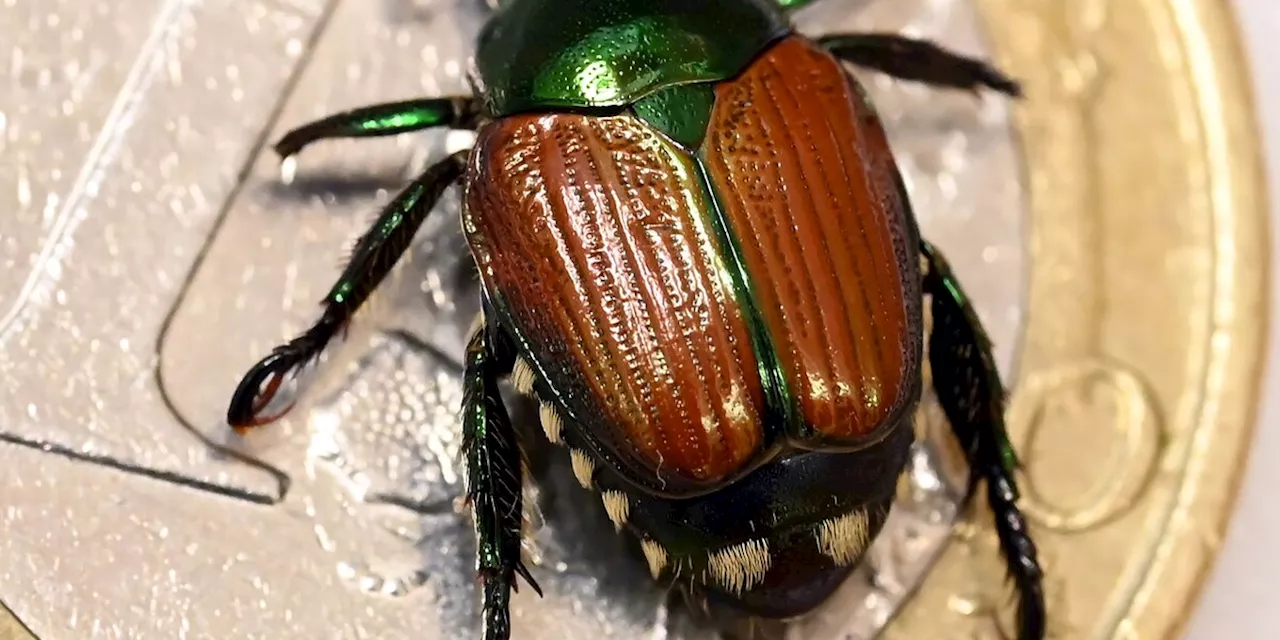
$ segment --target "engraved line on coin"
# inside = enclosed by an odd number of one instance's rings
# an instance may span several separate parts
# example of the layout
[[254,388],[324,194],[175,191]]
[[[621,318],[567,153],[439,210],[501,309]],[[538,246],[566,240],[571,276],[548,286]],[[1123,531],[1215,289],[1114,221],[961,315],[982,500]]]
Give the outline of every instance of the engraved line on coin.
[[173,45],[187,30],[192,21],[188,19],[196,3],[191,0],[169,0],[160,7],[158,16],[111,107],[75,180],[49,226],[49,231],[40,245],[40,251],[10,307],[0,319],[0,344],[4,343],[19,324],[17,318],[42,288],[59,279],[61,272],[58,256],[85,216],[80,214],[87,199],[93,198],[108,166],[116,160],[122,140],[133,124],[135,114],[155,79],[163,70],[168,59],[178,48]]
[[[1026,463],[1038,432],[1052,417],[1046,415],[1049,404],[1063,395],[1080,395],[1099,383],[1115,396],[1118,414],[1115,426],[1123,438],[1120,451],[1113,451],[1111,466],[1133,471],[1099,474],[1116,481],[1103,483],[1092,493],[1099,494],[1076,511],[1054,505],[1037,493],[1032,477],[1024,481],[1024,504],[1028,517],[1047,528],[1064,533],[1080,533],[1122,515],[1152,483],[1164,445],[1163,424],[1147,387],[1137,375],[1121,365],[1095,360],[1088,360],[1030,375],[1021,393],[1010,404],[1010,424],[1015,440],[1021,435],[1023,442],[1016,444]],[[967,593],[958,590],[948,597],[948,609],[968,620],[968,638],[1010,639],[1012,608],[1001,599],[1002,584],[983,569],[999,565],[993,529],[981,517],[956,529],[955,536],[973,567]],[[1060,581],[1048,580],[1046,586],[1054,611],[1063,612],[1067,605]],[[1042,559],[1048,577],[1054,575],[1051,547],[1045,547]],[[1072,616],[1059,614],[1050,626],[1070,624]],[[1059,629],[1063,633],[1076,632],[1080,629]],[[1087,403],[1078,403],[1082,409],[1093,408]],[[1072,424],[1090,424],[1077,419]]]
[[[1084,181],[1082,193],[1088,235],[1082,238],[1090,246],[1100,246],[1104,227],[1100,220],[1106,208],[1100,191],[1102,165],[1094,159],[1099,148],[1099,100],[1108,82],[1107,63],[1098,56],[1096,41],[1108,20],[1107,0],[1077,0],[1062,6],[1068,7],[1063,22],[1070,49],[1063,54],[1066,59],[1059,71],[1059,82],[1073,101],[1083,136],[1081,145],[1088,160],[1082,168]],[[1086,274],[1092,291],[1087,321],[1080,326],[1086,334],[1084,344],[1091,354],[1102,352],[1102,293],[1106,279],[1104,261],[1086,260],[1076,265],[1078,277]]]
[[11,635],[5,636],[5,640],[37,640],[34,631],[10,609],[2,602],[0,602],[0,634],[7,632]]
[[[960,616],[960,621],[948,621],[946,629],[965,629],[958,637],[1012,640],[1016,639],[1016,605],[1009,597],[1008,585],[1004,578],[997,534],[989,523],[991,515],[988,511],[953,531],[953,538],[968,567],[958,585],[954,585],[946,599],[946,609]],[[1057,552],[1062,548],[1047,544],[1041,547],[1040,562],[1044,571],[1047,609],[1052,612],[1048,620],[1048,638],[1075,637],[1079,630],[1071,626],[1075,618],[1069,613],[1066,585],[1068,581],[1060,570]]]
[[[1189,370],[1196,386],[1189,430],[1180,430],[1179,448],[1173,454],[1172,495],[1162,511],[1158,530],[1173,530],[1157,539],[1142,563],[1138,579],[1121,583],[1130,586],[1131,599],[1126,611],[1107,611],[1104,618],[1113,632],[1134,624],[1134,616],[1142,615],[1163,576],[1159,564],[1190,536],[1183,528],[1189,507],[1204,480],[1206,459],[1198,449],[1215,428],[1230,361],[1239,354],[1236,337],[1242,332],[1229,329],[1238,324],[1236,314],[1240,286],[1235,272],[1239,263],[1240,215],[1236,210],[1240,202],[1233,173],[1246,173],[1240,166],[1246,164],[1233,150],[1230,118],[1224,115],[1224,86],[1214,61],[1230,57],[1219,54],[1208,45],[1212,37],[1205,31],[1206,21],[1199,14],[1207,9],[1190,0],[1140,1],[1152,17],[1164,13],[1163,20],[1153,20],[1157,28],[1173,35],[1160,38],[1175,45],[1168,66],[1185,69],[1181,85],[1175,85],[1175,102],[1183,104],[1178,114],[1186,134],[1184,139],[1190,183],[1197,186],[1195,205],[1188,213],[1209,221],[1210,255],[1206,314],[1198,314],[1193,334],[1197,336]],[[1190,587],[1183,593],[1188,603],[1194,591]],[[1197,573],[1204,577],[1203,566]]]
[[[1052,240],[1051,259],[1033,269],[1029,290],[1032,309],[1048,307],[1042,296],[1072,300],[1070,305],[1058,305],[1052,312],[1054,320],[1029,323],[1024,342],[1052,345],[1055,352],[1075,357],[1102,352],[1103,265],[1091,258],[1103,240],[1101,218],[1106,210],[1096,161],[1098,145],[1098,101],[1106,87],[1109,74],[1097,48],[1109,16],[1107,0],[1081,0],[1049,6],[1039,0],[977,0],[983,15],[995,16],[1022,13],[1035,22],[1043,38],[1013,37],[1016,48],[1005,53],[1030,63],[1023,72],[1049,70],[1028,77],[1029,101],[1019,120],[1025,128],[1027,185],[1032,206],[1032,244]],[[1053,338],[1041,337],[1051,331]]]
[[1003,582],[992,577],[1000,574],[992,569],[1000,566],[998,546],[994,529],[986,523],[991,514],[982,504],[975,504],[971,516],[954,529],[952,537],[957,543],[957,550],[965,559],[966,570],[945,601],[947,610],[959,616],[959,620],[948,621],[945,628],[956,637],[972,640],[1010,640],[999,623],[1004,609],[1012,614],[1012,607],[1001,597]]
[[[1231,140],[1222,134],[1224,122],[1228,128],[1232,126],[1231,113],[1223,113],[1220,104],[1232,98],[1231,87],[1224,91],[1216,78],[1215,64],[1225,58],[1217,48],[1195,40],[1195,36],[1185,34],[1180,38],[1161,34],[1154,37],[1141,35],[1150,42],[1129,42],[1135,35],[1132,31],[1123,33],[1117,28],[1098,36],[1098,54],[1104,62],[1124,60],[1121,52],[1131,54],[1148,44],[1158,46],[1159,67],[1156,71],[1161,77],[1152,78],[1152,91],[1159,90],[1162,82],[1181,82],[1187,79],[1187,66],[1202,72],[1197,78],[1198,90],[1185,91],[1208,105],[1200,104],[1200,114],[1190,114],[1194,121],[1186,122],[1188,113],[1174,113],[1181,125],[1180,131],[1194,131],[1201,128],[1209,129],[1209,138],[1218,144],[1218,148],[1200,149],[1193,140],[1182,140],[1183,161],[1194,168],[1203,165],[1205,158],[1210,158],[1208,164],[1216,171],[1207,182],[1218,182],[1210,198],[1205,198],[1205,188],[1194,178],[1187,184],[1178,183],[1169,186],[1187,194],[1183,197],[1200,205],[1200,200],[1205,199],[1220,205],[1207,212],[1197,206],[1189,211],[1196,220],[1212,220],[1216,231],[1210,239],[1207,234],[1197,234],[1196,242],[1212,240],[1216,249],[1212,266],[1218,271],[1212,274],[1214,298],[1222,306],[1212,306],[1211,315],[1199,312],[1210,304],[1196,303],[1194,313],[1202,322],[1211,317],[1219,332],[1212,334],[1197,330],[1187,335],[1186,351],[1197,352],[1207,347],[1209,352],[1195,355],[1187,373],[1189,383],[1197,388],[1177,398],[1179,416],[1190,414],[1200,416],[1200,423],[1195,425],[1198,437],[1191,438],[1197,450],[1220,438],[1211,434],[1213,426],[1197,408],[1203,400],[1212,403],[1221,396],[1220,380],[1215,378],[1211,363],[1216,359],[1219,366],[1224,364],[1223,359],[1238,355],[1239,347],[1230,343],[1243,333],[1247,336],[1250,332],[1240,330],[1232,302],[1240,299],[1239,286],[1230,270],[1243,261],[1234,255],[1239,221],[1232,216],[1231,208],[1239,206],[1239,196],[1230,192],[1235,184],[1231,180],[1241,163],[1233,159]],[[1039,154],[1045,166],[1036,166],[1037,179],[1054,182],[1052,188],[1039,191],[1037,195],[1050,196],[1035,207],[1038,222],[1053,230],[1047,233],[1042,227],[1037,235],[1040,241],[1050,246],[1052,257],[1042,265],[1035,288],[1046,297],[1033,304],[1033,309],[1048,310],[1045,315],[1054,316],[1058,310],[1046,305],[1055,299],[1070,298],[1070,306],[1079,306],[1079,300],[1063,295],[1061,284],[1069,282],[1075,274],[1079,262],[1097,253],[1097,247],[1087,247],[1088,251],[1073,253],[1072,244],[1089,235],[1072,233],[1064,242],[1063,233],[1054,233],[1064,227],[1061,221],[1044,218],[1049,213],[1059,212],[1067,214],[1073,219],[1090,215],[1107,215],[1107,212],[1084,211],[1075,207],[1080,198],[1069,195],[1075,189],[1065,189],[1061,176],[1082,165],[1078,155],[1071,150],[1086,138],[1082,135],[1074,139],[1062,132],[1080,129],[1072,120],[1081,120],[1070,111],[1078,106],[1058,92],[1056,104],[1047,104],[1032,110],[1029,117],[1035,125],[1044,128],[1033,132],[1040,137],[1035,141],[1043,143],[1047,137],[1054,149],[1053,158],[1046,158],[1044,153]],[[1153,569],[1169,560],[1168,554],[1173,548],[1198,543],[1186,540],[1199,534],[1184,521],[1196,517],[1190,506],[1184,502],[1177,505],[1178,511],[1173,517],[1185,520],[1169,522],[1170,528],[1151,527],[1152,520],[1132,519],[1147,523],[1148,532],[1134,532],[1150,540],[1151,562],[1146,562],[1142,588],[1161,593],[1161,602],[1171,602],[1168,595],[1176,589],[1180,591],[1202,581],[1202,577],[1173,575],[1162,575]],[[1139,592],[1136,597],[1129,598],[1110,626],[1089,628],[1083,622],[1087,620],[1102,621],[1109,619],[1096,605],[1075,615],[1067,614],[1063,618],[1076,621],[1073,628],[1058,636],[1079,637],[1089,636],[1103,638],[1116,637],[1137,638],[1163,628],[1150,623],[1165,624],[1169,618],[1183,617],[1176,612],[1141,611],[1143,607],[1157,606],[1142,597],[1143,593]],[[1163,473],[1168,472],[1180,477],[1179,487],[1181,499],[1194,494],[1208,456],[1204,451],[1191,452],[1192,444],[1184,443],[1182,426],[1179,422],[1177,432],[1180,437],[1168,445],[1169,449],[1160,460],[1160,469],[1153,470],[1162,475],[1152,481],[1165,480]],[[952,617],[930,616],[927,621],[913,613],[910,626],[913,633],[920,629],[935,633],[947,630],[937,635],[926,633],[923,637],[990,637],[986,631],[976,636],[965,636],[965,627],[954,627]],[[1167,0],[1167,4],[1187,13],[1168,23],[1181,25],[1184,31],[1195,31],[1203,26],[1207,9],[1195,0]],[[1051,331],[1044,329],[1044,319],[1034,324],[1047,335],[1037,343],[1050,353],[1078,353],[1061,345],[1075,346],[1069,341],[1078,337],[1069,333],[1065,340],[1059,332],[1059,327],[1074,332],[1078,330],[1059,320],[1049,323],[1055,328]],[[1043,34],[1036,36],[1011,37],[1015,44],[1015,53],[1027,54],[1042,47],[1061,49],[1061,42],[1043,43],[1047,38]],[[1073,567],[1065,567],[1064,572],[1078,576],[1090,574],[1109,580],[1111,584],[1121,587],[1129,580],[1110,580],[1110,573],[1119,567],[1091,570],[1087,562]],[[1143,148],[1151,148],[1150,138],[1161,128],[1136,122],[1140,125],[1131,144],[1136,144]],[[1184,110],[1186,101],[1178,99],[1172,103],[1153,106],[1153,118],[1173,111]],[[1020,7],[1030,19],[1053,10],[1038,1]],[[1113,200],[1104,191],[1102,204],[1112,208],[1128,206],[1131,202],[1121,197]],[[1099,155],[1096,159],[1104,168],[1117,164],[1123,169],[1132,167],[1131,161],[1122,162]],[[1149,0],[1148,12],[1154,14],[1170,11],[1164,0]],[[1205,269],[1198,271],[1190,284],[1199,285],[1211,275]],[[1133,274],[1154,277],[1155,281],[1168,280],[1168,276],[1160,273],[1140,271]],[[1188,48],[1195,54],[1179,60],[1173,47]],[[1158,428],[1159,433],[1169,436],[1175,426],[1162,421]],[[988,4],[1000,10],[991,12],[1008,14],[1006,3],[998,0]],[[1146,502],[1156,502],[1155,492],[1157,481],[1147,488]],[[1061,31],[1052,26],[1061,19],[1041,18],[1049,31]],[[1189,601],[1189,594],[1183,592],[1172,605],[1177,607]],[[1065,226],[1069,232],[1088,228],[1068,221]],[[1125,4],[1112,4],[1109,8],[1117,14],[1127,9]],[[1045,61],[1069,59],[1064,55],[1046,56]],[[1065,181],[1068,187],[1081,184],[1082,180],[1077,178]],[[1159,239],[1167,244],[1168,234],[1161,234]],[[1201,359],[1210,361],[1204,366],[1195,366]],[[1131,319],[1124,328],[1130,332],[1133,328]],[[1067,543],[1077,550],[1087,550],[1076,544]],[[1189,37],[1194,41],[1190,44],[1178,41]],[[1235,63],[1230,56],[1226,56],[1229,67]],[[1210,478],[1203,478],[1207,484],[1217,484]],[[1200,506],[1200,512],[1216,511]],[[1061,273],[1061,283],[1052,281]],[[1061,204],[1063,200],[1073,203],[1068,207]],[[949,575],[951,584],[960,582]],[[1040,319],[1045,316],[1033,311]],[[1059,355],[1050,361],[1063,359]],[[1054,146],[1055,141],[1066,144]],[[1247,192],[1243,199],[1250,200]],[[1208,516],[1215,519],[1221,516]]]
[[[1057,30],[1065,46],[1054,55],[1057,69],[1055,79],[1072,108],[1056,113],[1069,115],[1077,121],[1081,137],[1077,147],[1081,150],[1080,183],[1077,187],[1083,214],[1079,216],[1082,234],[1078,240],[1087,248],[1101,246],[1103,227],[1099,219],[1106,209],[1101,191],[1100,164],[1095,158],[1099,148],[1098,103],[1108,83],[1109,73],[1106,62],[1098,55],[1096,43],[1109,18],[1107,0],[1079,0],[1061,5],[1062,13]],[[1086,354],[1102,352],[1102,304],[1101,297],[1105,281],[1104,262],[1085,258],[1074,263],[1073,275],[1087,282],[1087,302],[1077,307],[1083,310],[1078,328]],[[1087,256],[1092,252],[1087,249],[1078,255]]]
[[[277,503],[278,498],[199,479],[179,473],[123,462],[118,458],[89,451],[82,451],[60,443],[34,440],[0,432],[0,442],[88,464],[96,465],[137,476],[203,491],[227,497],[265,505]],[[249,459],[248,463],[260,468],[256,462]],[[271,474],[273,469],[263,469]]]
[[[1073,195],[1065,211],[1074,222],[1069,222],[1065,233],[1054,234],[1055,247],[1070,246],[1065,267],[1072,267],[1072,304],[1061,309],[1072,317],[1062,326],[1072,332],[1068,354],[1099,352],[1102,308],[1099,299],[1105,283],[1102,273],[1089,273],[1088,258],[1098,243],[1103,194],[1097,189],[1097,168],[1090,165],[1091,153],[1096,147],[1081,142],[1096,139],[1096,128],[1083,112],[1097,101],[1105,80],[1090,40],[1105,20],[1104,4],[1093,2],[1082,11],[1087,28],[1068,33],[1059,26],[1071,21],[1064,15],[1050,20],[1044,6],[1038,2],[1024,9],[1057,36],[1040,51],[1045,66],[1059,70],[1050,94],[1052,102],[1031,111],[1032,128],[1045,128],[1041,137],[1064,138],[1075,152],[1065,155],[1071,164],[1048,174],[1057,187],[1041,196],[1055,195],[1062,190]],[[947,629],[945,637],[999,639],[1007,637],[999,622],[1009,608],[1003,605],[1007,599],[976,586],[967,596],[956,591],[947,601],[948,609],[959,616],[930,629]],[[973,559],[965,573],[972,580],[980,580],[1000,564],[992,549],[986,549],[987,537],[995,534],[980,516],[970,515],[957,526],[958,549],[991,551]],[[1032,161],[1029,178],[1031,186],[1046,177],[1044,165]],[[1061,228],[1061,218],[1050,218],[1048,227]],[[987,14],[1008,13],[1003,5]],[[1045,291],[1033,277],[1032,290]],[[1045,216],[1043,202],[1032,208]],[[1043,238],[1046,232],[1042,230],[1035,234]],[[1071,11],[1066,4],[1059,11]],[[1060,131],[1065,124],[1070,133]],[[1065,158],[1056,156],[1057,165]],[[1038,271],[1043,279],[1043,266]]]
[[245,161],[237,174],[237,178],[216,216],[207,239],[197,254],[186,274],[157,334],[154,352],[157,356],[153,366],[153,375],[160,399],[181,426],[207,447],[215,458],[228,457],[268,473],[276,480],[278,488],[274,495],[264,496],[249,491],[237,490],[231,495],[254,502],[280,503],[289,490],[291,481],[288,475],[279,469],[233,448],[214,441],[204,434],[178,408],[170,394],[164,378],[162,363],[164,348],[174,321],[206,259],[215,240],[223,228],[233,205],[243,190],[253,165],[257,162],[268,142],[268,137],[309,65],[317,42],[326,30],[337,7],[341,0],[329,0],[304,44],[297,63],[285,81],[279,96],[270,111],[258,138],[250,148]]
[[[40,295],[42,288],[59,279],[58,257],[86,215],[86,201],[90,201],[132,127],[135,113],[142,106],[155,79],[166,67],[177,48],[172,45],[184,35],[196,3],[189,0],[171,0],[162,6],[145,43],[133,64],[73,184],[41,245],[40,251],[19,293],[0,321],[0,345],[5,342],[13,330],[21,327],[20,316],[30,303]],[[0,433],[1,441],[147,478],[261,504],[274,504],[284,495],[289,483],[288,478],[277,469],[210,441],[180,415],[166,394],[157,360],[154,372],[161,399],[184,428],[219,455],[227,456],[272,475],[279,488],[274,495],[266,495],[249,490],[229,487],[96,454],[79,451],[66,445]],[[157,353],[177,307],[177,302],[162,324],[156,347]],[[189,276],[180,288],[177,300],[181,300],[192,280]],[[208,247],[207,243],[196,262],[197,266]],[[265,143],[265,134],[253,154]]]
[[[1137,373],[1117,364],[1095,359],[1090,359],[1035,373],[1027,377],[1013,397],[1009,410],[1011,436],[1025,463],[1024,502],[1028,517],[1049,529],[1064,533],[1078,533],[1098,527],[1129,511],[1151,484],[1168,439],[1163,420],[1147,387]],[[1110,461],[1104,470],[1091,474],[1104,480],[1097,483],[1081,507],[1072,508],[1055,505],[1040,492],[1036,478],[1033,446],[1048,422],[1069,422],[1079,428],[1114,428],[1121,440],[1110,450]],[[1099,387],[1111,392],[1115,405],[1112,425],[1100,424],[1077,419],[1071,420],[1051,409],[1071,401],[1072,413],[1096,413],[1103,409],[1096,395],[1088,392]],[[1089,468],[1085,461],[1075,461],[1079,470],[1070,480],[1083,483]]]

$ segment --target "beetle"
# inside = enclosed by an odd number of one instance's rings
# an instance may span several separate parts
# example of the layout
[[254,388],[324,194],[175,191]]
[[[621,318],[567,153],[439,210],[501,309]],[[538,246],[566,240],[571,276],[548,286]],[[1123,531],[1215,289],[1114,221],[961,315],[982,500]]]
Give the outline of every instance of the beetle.
[[[1022,96],[1020,85],[995,68],[923,40],[885,33],[851,33],[812,38],[797,33],[789,14],[809,0],[505,0],[479,32],[470,77],[473,93],[375,105],[344,112],[288,131],[274,147],[284,159],[323,139],[384,136],[436,127],[476,131],[476,145],[432,165],[390,202],[356,247],[313,326],[263,359],[245,375],[230,402],[226,420],[240,433],[280,418],[265,412],[284,379],[320,355],[391,269],[446,189],[461,183],[463,232],[481,277],[482,312],[467,343],[462,420],[467,489],[477,540],[486,639],[510,637],[509,598],[520,577],[542,594],[521,557],[522,445],[498,390],[503,379],[537,400],[548,440],[566,447],[578,482],[597,491],[615,528],[633,533],[655,579],[672,580],[703,603],[766,618],[790,619],[815,609],[846,578],[886,519],[913,440],[913,418],[928,365],[936,394],[971,467],[966,503],[985,485],[1004,559],[1017,592],[1018,637],[1037,640],[1046,633],[1042,570],[1018,502],[1017,459],[1004,425],[1005,393],[984,330],[942,253],[921,236],[882,124],[866,94],[844,63],[944,88]],[[925,303],[933,321],[926,337]]]

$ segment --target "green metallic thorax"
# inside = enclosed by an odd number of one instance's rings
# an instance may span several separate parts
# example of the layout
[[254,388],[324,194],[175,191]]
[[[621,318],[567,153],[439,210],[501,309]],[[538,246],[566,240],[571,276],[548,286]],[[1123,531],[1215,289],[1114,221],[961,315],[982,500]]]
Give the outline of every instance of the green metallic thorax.
[[770,44],[792,31],[786,10],[774,0],[510,0],[503,3],[479,35],[475,57],[488,115],[499,117],[537,109],[620,107],[630,105],[663,89],[686,84],[720,81],[734,76]]

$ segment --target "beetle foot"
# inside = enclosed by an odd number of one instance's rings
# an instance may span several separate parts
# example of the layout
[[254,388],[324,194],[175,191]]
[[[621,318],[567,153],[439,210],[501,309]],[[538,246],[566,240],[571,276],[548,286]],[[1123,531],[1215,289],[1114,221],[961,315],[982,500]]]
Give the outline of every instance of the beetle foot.
[[296,403],[292,401],[280,411],[270,415],[262,415],[264,411],[278,395],[288,374],[300,370],[310,358],[310,350],[298,348],[293,342],[275,350],[251,369],[242,379],[231,399],[226,418],[229,425],[240,435],[246,434],[249,430],[275,422],[286,415]]

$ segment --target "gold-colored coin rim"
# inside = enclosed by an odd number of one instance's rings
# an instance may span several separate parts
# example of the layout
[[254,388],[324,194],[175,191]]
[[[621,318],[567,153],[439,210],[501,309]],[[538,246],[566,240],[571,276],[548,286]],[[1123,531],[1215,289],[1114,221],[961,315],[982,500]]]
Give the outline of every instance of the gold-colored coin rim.
[[[1049,0],[978,0],[1000,66],[1024,82],[1029,97],[1014,114],[1024,156],[1031,215],[1031,278],[1028,321],[1010,415],[1010,431],[1023,443],[1033,395],[1072,377],[1099,374],[1133,399],[1127,419],[1148,424],[1167,420],[1169,433],[1152,430],[1161,448],[1150,459],[1152,477],[1160,475],[1169,504],[1166,514],[1134,516],[1125,525],[1150,557],[1126,557],[1122,567],[1097,567],[1089,543],[1044,536],[1051,638],[1176,638],[1184,632],[1221,546],[1243,475],[1259,406],[1268,303],[1269,237],[1264,175],[1248,67],[1232,10],[1223,0],[1080,0],[1071,4]],[[980,514],[960,531],[923,587],[883,635],[888,638],[996,638],[1013,635],[1007,596],[972,597],[975,572],[1003,577],[994,552],[988,514]],[[1143,163],[1150,163],[1153,181],[1163,169],[1180,166],[1190,178],[1181,184],[1165,184],[1187,203],[1161,210],[1139,180],[1130,190],[1116,189],[1114,175],[1144,178]],[[1205,314],[1204,321],[1159,317],[1160,309],[1125,308],[1125,296],[1142,297],[1132,284],[1148,277],[1154,300],[1195,299],[1186,311]],[[1084,611],[1055,595],[1055,582],[1092,579],[1110,593],[1102,610]],[[1196,372],[1175,397],[1145,388],[1147,378],[1168,378],[1157,363],[1163,354],[1169,365]],[[1066,536],[1107,526],[1112,514],[1080,514],[1051,522]],[[1141,342],[1182,338],[1180,348],[1143,360]],[[1188,269],[1171,261],[1189,253],[1208,257],[1188,281],[1177,279]],[[1127,118],[1122,136],[1096,136],[1111,120]],[[1110,86],[1111,104],[1098,95],[1108,74],[1121,87]],[[1141,77],[1135,69],[1154,60],[1160,68]],[[977,568],[975,547],[993,547]],[[1023,486],[1029,515],[1039,509]],[[1158,497],[1147,497],[1150,513],[1159,511]],[[1111,582],[1089,575],[1119,573]],[[1142,267],[1139,256],[1162,262]],[[1116,235],[1133,242],[1117,249]],[[1137,15],[1148,24],[1136,30]]]
[[28,628],[2,603],[0,603],[0,639],[7,640],[36,640]]

